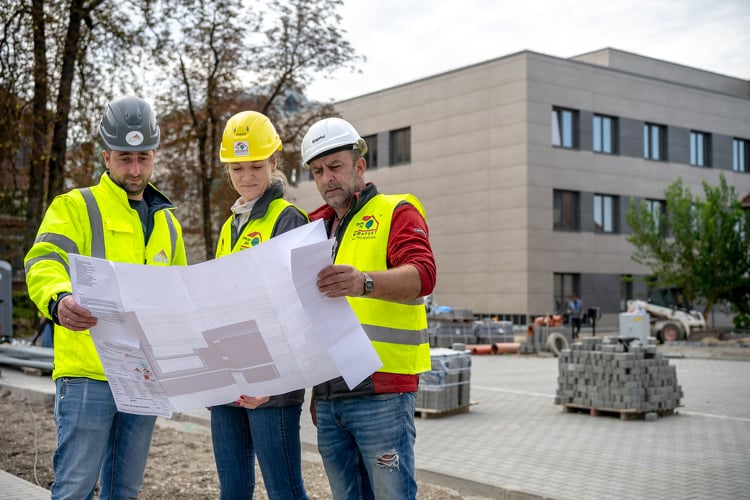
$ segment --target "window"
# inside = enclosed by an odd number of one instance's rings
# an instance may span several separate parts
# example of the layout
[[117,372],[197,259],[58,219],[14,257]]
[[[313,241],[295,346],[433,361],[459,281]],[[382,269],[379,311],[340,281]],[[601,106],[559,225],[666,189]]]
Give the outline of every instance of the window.
[[396,130],[390,132],[390,165],[398,165],[412,162],[411,161],[410,132],[410,128],[406,128],[402,129]]
[[363,137],[367,145],[368,151],[364,156],[368,169],[374,169],[378,167],[377,160],[378,144],[377,135],[371,135],[369,136]]
[[617,119],[612,117],[601,115],[593,115],[593,151],[601,153],[612,154],[617,153]]
[[558,108],[553,108],[552,115],[552,145],[565,148],[574,148],[578,147],[577,139],[578,123],[578,112],[573,110]]
[[690,164],[696,166],[711,166],[710,157],[710,135],[702,132],[692,131],[690,133]]
[[655,220],[657,230],[660,230],[660,232],[665,233],[666,229],[665,227],[660,227],[662,223],[661,218],[665,214],[666,210],[666,206],[665,201],[652,199],[645,199],[645,207],[648,212],[652,215],[654,222]]
[[627,311],[627,301],[634,299],[634,280],[633,275],[621,275],[620,288],[620,311]]
[[555,190],[553,196],[553,226],[554,230],[579,230],[580,226],[579,196],[579,192]]
[[618,229],[617,225],[618,197],[608,195],[594,194],[594,231],[601,233],[615,233]]
[[566,311],[568,302],[570,301],[573,294],[575,294],[580,297],[580,274],[572,274],[554,273],[554,299],[556,312],[562,315]]
[[750,172],[750,141],[736,138],[733,141],[733,170],[739,172]]
[[666,160],[665,156],[666,146],[666,127],[659,125],[645,123],[644,126],[644,158],[654,160]]

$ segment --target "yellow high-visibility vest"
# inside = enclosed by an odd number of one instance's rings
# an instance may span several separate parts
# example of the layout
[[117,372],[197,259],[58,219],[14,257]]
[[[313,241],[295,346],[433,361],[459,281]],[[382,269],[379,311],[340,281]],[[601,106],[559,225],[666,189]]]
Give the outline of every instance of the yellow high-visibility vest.
[[[366,297],[347,297],[353,309],[384,365],[377,371],[401,374],[416,374],[432,369],[427,331],[426,309],[421,298],[411,304],[398,303]],[[389,195],[377,194],[353,215],[340,240],[335,260],[335,264],[349,264],[364,272],[387,270],[387,249],[393,213],[397,206],[404,202],[412,204],[424,216],[424,210],[418,199],[410,194]]]
[[234,215],[230,216],[224,223],[220,232],[215,255],[217,258],[248,248],[255,246],[271,238],[277,219],[284,209],[293,204],[281,198],[277,198],[271,201],[265,214],[260,218],[250,220],[242,229],[233,247],[231,237],[232,223]]
[[[129,204],[126,192],[112,181],[106,172],[98,184],[89,188],[76,189],[56,197],[50,205],[39,228],[35,242],[25,257],[26,280],[30,298],[48,318],[48,303],[62,292],[71,292],[68,254],[72,253],[120,262],[161,266],[187,264],[181,225],[171,212],[174,207],[170,203],[154,213],[153,228],[148,242],[146,242],[140,216]],[[88,330],[77,332],[55,324],[54,337],[54,364],[52,378],[67,377],[83,377],[99,380],[107,380]]]

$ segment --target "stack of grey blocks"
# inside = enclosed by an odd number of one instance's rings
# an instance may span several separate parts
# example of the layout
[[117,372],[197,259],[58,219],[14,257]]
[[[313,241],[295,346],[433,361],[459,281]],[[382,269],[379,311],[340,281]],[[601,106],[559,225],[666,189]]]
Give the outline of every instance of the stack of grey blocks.
[[428,327],[428,333],[430,346],[435,347],[450,347],[455,343],[476,344],[476,337],[473,322],[467,321],[435,321]]
[[447,412],[458,408],[467,407],[470,403],[471,352],[466,350],[458,350],[443,348],[432,348],[431,353],[431,370],[420,374],[416,405],[418,411],[426,411],[434,413]]
[[669,365],[668,359],[656,351],[655,339],[651,338],[645,346],[638,340],[604,337],[606,338],[588,338],[573,344],[569,350],[563,350],[558,359],[559,364],[558,385],[554,404],[571,405],[606,410],[632,410],[638,412],[660,412],[677,408],[684,394],[677,382],[676,368]]
[[476,337],[476,344],[484,344],[503,343],[514,342],[514,334],[512,322],[508,321],[479,320],[473,322],[473,332]]

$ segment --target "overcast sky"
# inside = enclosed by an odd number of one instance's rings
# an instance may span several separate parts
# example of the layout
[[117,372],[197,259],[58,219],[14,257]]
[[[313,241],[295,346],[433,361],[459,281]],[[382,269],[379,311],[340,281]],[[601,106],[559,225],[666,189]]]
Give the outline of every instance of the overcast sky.
[[359,64],[360,74],[340,70],[332,74],[330,79],[319,79],[309,89],[309,97],[326,102],[345,99],[525,50],[566,58],[607,47],[614,48],[735,77],[750,80],[750,0],[378,0],[344,0],[342,28],[356,51],[368,60]]

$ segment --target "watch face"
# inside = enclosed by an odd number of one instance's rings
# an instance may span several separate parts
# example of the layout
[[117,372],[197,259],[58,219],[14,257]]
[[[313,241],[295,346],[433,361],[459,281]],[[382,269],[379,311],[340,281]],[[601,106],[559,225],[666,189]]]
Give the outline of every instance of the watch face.
[[372,292],[373,288],[374,288],[374,284],[372,280],[369,275],[365,274],[364,291],[363,295],[367,295]]

